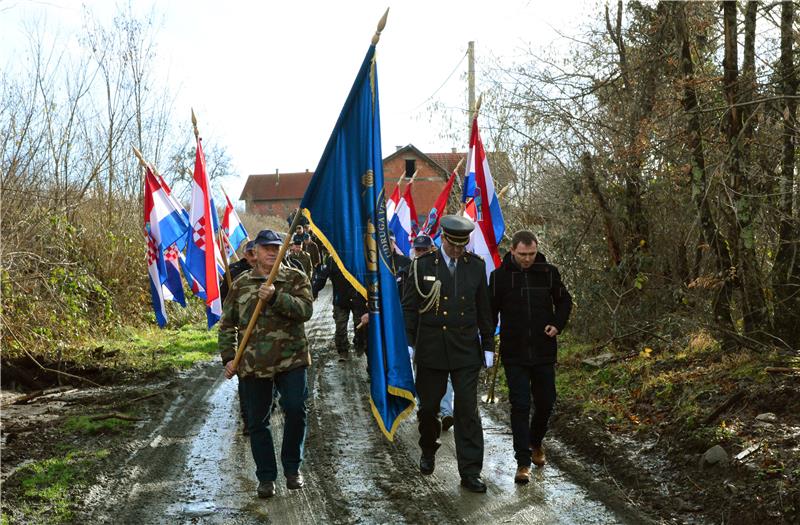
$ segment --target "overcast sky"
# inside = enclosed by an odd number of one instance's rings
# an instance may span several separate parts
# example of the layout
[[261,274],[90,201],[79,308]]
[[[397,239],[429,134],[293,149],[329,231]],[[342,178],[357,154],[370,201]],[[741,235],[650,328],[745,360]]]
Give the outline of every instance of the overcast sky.
[[[178,94],[174,115],[186,115],[187,133],[191,133],[190,108],[195,108],[202,136],[226,146],[239,179],[228,179],[223,185],[231,197],[238,196],[248,174],[314,170],[385,7],[390,7],[388,22],[377,49],[384,158],[398,146],[411,143],[424,152],[449,151],[452,146],[464,150],[468,138],[465,117],[463,138],[456,144],[441,138],[443,118],[435,114],[431,125],[427,108],[432,98],[453,109],[466,107],[466,43],[475,40],[478,84],[490,58],[510,63],[527,48],[539,49],[560,41],[556,30],[569,34],[595,10],[589,2],[512,0],[493,1],[375,0],[305,1],[161,0],[156,3],[131,0],[135,12],[157,12],[159,76]],[[48,26],[75,41],[81,25],[80,6],[85,3],[102,20],[109,20],[116,10],[113,0],[57,1],[0,0],[0,64],[8,64],[25,48],[24,21],[45,16]]]

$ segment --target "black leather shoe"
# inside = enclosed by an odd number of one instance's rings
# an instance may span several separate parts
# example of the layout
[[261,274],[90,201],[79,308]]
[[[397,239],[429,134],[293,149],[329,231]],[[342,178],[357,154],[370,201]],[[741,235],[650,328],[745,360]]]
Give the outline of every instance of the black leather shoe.
[[304,479],[302,474],[299,472],[296,474],[291,474],[286,476],[286,480],[287,488],[291,490],[295,490],[300,489],[304,487]]
[[421,474],[426,475],[430,475],[434,472],[435,466],[435,456],[430,456],[422,455],[420,459],[419,465]]
[[263,482],[260,482],[257,489],[257,493],[259,498],[269,498],[274,496],[275,492],[275,485],[274,481],[267,481]]
[[449,430],[454,424],[454,417],[451,415],[445,415],[442,419],[442,431],[445,432]]
[[461,486],[470,491],[476,493],[484,493],[488,490],[486,486],[478,476],[471,477],[461,478]]

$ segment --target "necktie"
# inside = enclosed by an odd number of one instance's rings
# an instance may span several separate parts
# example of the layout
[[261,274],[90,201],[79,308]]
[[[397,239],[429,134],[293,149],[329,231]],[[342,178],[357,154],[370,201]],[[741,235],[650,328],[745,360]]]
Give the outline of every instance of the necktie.
[[453,276],[455,271],[456,263],[455,265],[455,260],[451,258],[449,261],[448,266],[451,276]]

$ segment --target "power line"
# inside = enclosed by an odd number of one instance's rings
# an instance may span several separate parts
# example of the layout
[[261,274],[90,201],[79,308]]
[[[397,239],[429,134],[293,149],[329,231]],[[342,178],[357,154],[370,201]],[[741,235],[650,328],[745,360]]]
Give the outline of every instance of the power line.
[[415,111],[432,99],[444,86],[458,69],[463,62],[465,57],[467,56],[466,50],[457,64],[450,73],[447,77],[442,83],[433,93],[417,106],[409,111]]

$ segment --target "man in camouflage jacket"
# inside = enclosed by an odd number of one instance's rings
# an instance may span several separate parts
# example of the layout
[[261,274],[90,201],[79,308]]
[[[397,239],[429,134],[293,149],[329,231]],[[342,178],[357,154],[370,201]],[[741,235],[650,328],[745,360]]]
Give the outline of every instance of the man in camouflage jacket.
[[[270,419],[274,388],[278,390],[285,417],[283,440],[281,447],[281,462],[289,490],[303,488],[304,482],[300,469],[302,461],[306,427],[307,367],[312,363],[303,324],[311,317],[313,309],[310,281],[303,272],[281,265],[273,285],[266,286],[267,277],[276,261],[282,241],[276,233],[270,230],[262,230],[255,239],[256,266],[234,281],[224,304],[219,329],[218,344],[225,369],[225,376],[229,379],[238,374],[245,403],[252,451],[255,462],[259,497],[270,497],[274,495],[277,470]],[[232,366],[240,337],[245,331],[259,299],[266,301],[236,369]]]

